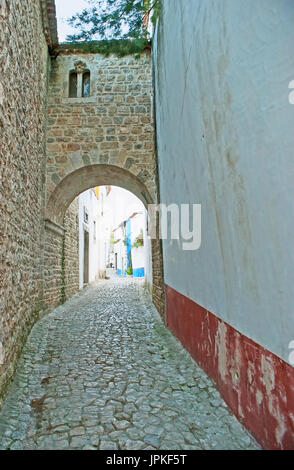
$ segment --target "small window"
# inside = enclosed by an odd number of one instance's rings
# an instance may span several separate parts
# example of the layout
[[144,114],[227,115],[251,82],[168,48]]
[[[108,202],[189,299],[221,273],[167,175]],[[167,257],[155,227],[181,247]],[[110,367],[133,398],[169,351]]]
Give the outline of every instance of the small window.
[[101,214],[102,218],[104,214],[103,208],[104,210],[103,203],[103,194],[101,194]]
[[94,228],[93,226],[94,232],[94,241],[96,241],[96,221],[93,221]]
[[90,95],[90,73],[91,72],[87,71],[83,73],[82,88],[82,96],[85,97],[89,97]]
[[77,97],[77,73],[73,71],[73,72],[70,73],[69,80],[69,97],[73,98]]
[[87,225],[89,222],[89,215],[87,210],[85,206],[84,207],[84,221]]

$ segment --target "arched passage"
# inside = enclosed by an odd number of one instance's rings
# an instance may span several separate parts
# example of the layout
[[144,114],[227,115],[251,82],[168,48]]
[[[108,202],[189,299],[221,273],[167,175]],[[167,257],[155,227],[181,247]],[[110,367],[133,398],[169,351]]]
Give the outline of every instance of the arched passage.
[[72,201],[82,192],[92,187],[106,185],[118,186],[128,190],[137,196],[147,208],[148,204],[152,204],[153,200],[146,186],[134,175],[128,171],[119,167],[111,165],[96,164],[98,165],[91,165],[80,168],[67,175],[56,187],[52,194],[50,195],[47,207],[46,215],[48,219],[58,224],[62,225],[65,212]]
[[[52,303],[64,299],[65,280],[63,271],[64,267],[63,259],[65,230],[63,226],[64,219],[67,209],[77,196],[88,189],[97,186],[101,186],[108,185],[121,187],[131,192],[140,199],[146,208],[154,202],[147,188],[135,175],[124,169],[113,165],[96,164],[85,166],[74,171],[67,175],[55,188],[53,192],[49,196],[46,211],[46,223],[48,244],[45,247],[45,254],[47,269],[47,273],[52,272],[49,275],[49,285],[53,287]],[[155,239],[151,241],[152,251],[152,294],[154,303],[160,313],[164,315],[164,305],[163,272],[162,253],[160,240]]]

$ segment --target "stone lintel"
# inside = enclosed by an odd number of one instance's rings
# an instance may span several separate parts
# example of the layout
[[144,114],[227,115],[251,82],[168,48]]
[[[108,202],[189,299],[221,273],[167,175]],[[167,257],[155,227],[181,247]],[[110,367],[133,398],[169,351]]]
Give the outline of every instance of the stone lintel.
[[43,20],[43,24],[44,32],[48,46],[52,49],[58,45],[57,21],[56,17],[56,13],[55,0],[41,0],[41,4]]
[[56,224],[56,223],[49,219],[45,219],[45,228],[62,237],[65,235],[65,231],[66,231],[64,227],[60,225]]

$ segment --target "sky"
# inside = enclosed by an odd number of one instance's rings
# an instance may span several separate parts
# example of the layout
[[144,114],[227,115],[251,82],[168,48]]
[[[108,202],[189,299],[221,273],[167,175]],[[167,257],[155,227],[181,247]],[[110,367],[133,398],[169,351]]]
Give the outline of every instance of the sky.
[[71,27],[67,24],[66,19],[74,15],[75,13],[80,12],[85,8],[89,8],[89,3],[85,0],[55,0],[56,6],[56,11],[58,27],[58,32],[59,42],[64,42],[68,34],[76,33],[76,30]]

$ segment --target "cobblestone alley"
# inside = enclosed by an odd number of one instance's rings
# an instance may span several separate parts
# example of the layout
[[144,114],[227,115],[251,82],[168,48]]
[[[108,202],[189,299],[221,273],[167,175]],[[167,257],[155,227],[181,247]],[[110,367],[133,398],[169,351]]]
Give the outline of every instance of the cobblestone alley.
[[45,317],[35,325],[23,352],[14,381],[11,385],[0,415],[0,449],[90,449],[111,450],[162,449],[166,450],[211,449],[253,449],[259,447],[230,412],[210,379],[203,373],[164,325],[142,286],[142,281],[115,278],[94,284]]

